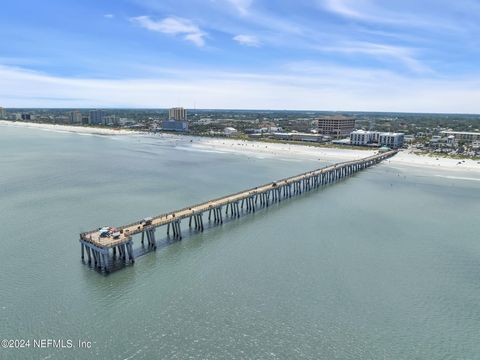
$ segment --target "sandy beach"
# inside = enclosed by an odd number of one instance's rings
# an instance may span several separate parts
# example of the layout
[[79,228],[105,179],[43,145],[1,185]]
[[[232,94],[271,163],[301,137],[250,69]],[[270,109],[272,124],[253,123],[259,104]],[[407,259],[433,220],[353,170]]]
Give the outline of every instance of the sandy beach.
[[80,126],[68,125],[46,124],[42,123],[20,122],[14,122],[10,121],[0,120],[0,126],[4,125],[5,126],[33,128],[45,130],[85,134],[104,135],[127,135],[138,134],[141,132],[122,129],[111,129],[92,127]]
[[273,156],[291,158],[306,158],[314,160],[343,161],[358,159],[372,155],[377,151],[350,149],[326,148],[302,145],[253,141],[231,139],[205,138],[195,137],[194,141],[192,144],[193,147],[215,149],[227,152],[262,154],[266,156]]
[[[223,138],[214,138],[168,134],[155,134],[151,137],[158,137],[159,141],[166,140],[186,140],[193,148],[228,152],[261,155],[272,157],[295,158],[327,161],[331,162],[358,159],[374,154],[377,150],[366,150],[331,148],[325,148],[312,146],[251,141]],[[408,150],[403,150],[389,161],[390,166],[411,166],[411,167],[471,173],[476,176],[480,176],[480,160],[467,159],[463,160],[432,156],[420,155]],[[44,124],[6,121],[0,120],[0,126],[8,126],[32,128],[54,131],[101,135],[145,135],[149,133],[119,129],[111,129],[65,125]]]
[[[330,161],[344,161],[358,159],[369,156],[377,152],[374,150],[365,150],[330,148],[324,148],[311,146],[250,141],[243,141],[228,139],[195,138],[194,147],[198,147],[214,149],[225,151],[248,153],[261,153],[266,155],[286,157],[296,157],[325,160]],[[431,156],[421,155],[416,154],[408,150],[402,150],[395,156],[388,161],[393,166],[410,166],[420,168],[426,168],[440,170],[471,172],[480,175],[480,160],[475,160],[467,159],[463,160]]]

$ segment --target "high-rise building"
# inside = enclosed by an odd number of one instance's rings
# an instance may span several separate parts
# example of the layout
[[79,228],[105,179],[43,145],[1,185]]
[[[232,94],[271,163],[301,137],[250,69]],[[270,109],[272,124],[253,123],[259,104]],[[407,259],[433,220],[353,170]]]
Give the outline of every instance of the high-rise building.
[[82,113],[81,115],[80,111],[72,111],[70,112],[69,113],[69,122],[72,124],[78,124],[82,123]]
[[0,108],[0,119],[6,119],[6,112],[5,108],[1,107]]
[[169,120],[172,120],[183,121],[187,120],[187,110],[182,107],[175,107],[177,108],[173,108],[169,109]]
[[337,138],[348,137],[355,127],[355,119],[353,118],[340,115],[335,116],[324,116],[317,119],[318,131],[319,134],[325,135],[329,136],[333,138]]
[[94,125],[104,125],[105,123],[105,111],[101,110],[91,110],[89,113],[89,124]]

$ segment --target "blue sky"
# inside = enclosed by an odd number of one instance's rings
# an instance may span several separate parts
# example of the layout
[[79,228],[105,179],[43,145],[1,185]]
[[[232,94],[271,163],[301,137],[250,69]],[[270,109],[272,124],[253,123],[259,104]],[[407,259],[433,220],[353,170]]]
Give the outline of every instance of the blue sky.
[[480,1],[476,0],[282,0],[81,0],[17,0],[4,3],[0,15],[0,107],[161,107],[180,106],[194,108],[345,110],[480,113]]

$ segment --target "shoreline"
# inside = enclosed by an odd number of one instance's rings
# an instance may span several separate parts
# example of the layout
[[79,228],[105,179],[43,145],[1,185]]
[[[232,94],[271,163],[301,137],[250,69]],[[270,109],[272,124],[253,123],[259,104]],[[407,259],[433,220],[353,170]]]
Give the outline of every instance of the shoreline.
[[[286,157],[294,159],[304,159],[330,161],[345,161],[358,159],[374,154],[376,150],[352,149],[323,147],[310,146],[301,144],[281,143],[273,143],[262,141],[204,137],[191,135],[160,133],[155,134],[144,131],[140,131],[120,129],[110,129],[69,125],[62,125],[39,123],[17,122],[0,120],[0,125],[16,127],[32,128],[36,129],[83,134],[102,135],[144,135],[161,140],[166,139],[172,139],[183,140],[194,148],[205,150],[218,150],[226,152],[247,154],[263,155],[271,157]],[[480,160],[466,159],[459,159],[421,155],[415,153],[409,150],[403,150],[388,161],[390,166],[405,166],[417,168],[425,168],[437,170],[444,170],[454,172],[469,172],[473,175],[480,175]]]
[[93,127],[77,125],[70,125],[54,124],[42,123],[24,122],[4,120],[0,120],[0,126],[2,125],[15,127],[32,128],[42,130],[47,130],[63,132],[78,133],[82,134],[103,135],[123,135],[142,134],[143,132],[133,130],[119,129],[110,129],[97,127]]
[[[220,139],[206,138],[208,139],[201,139],[199,143],[195,143],[191,146],[202,148],[215,149],[224,151],[239,152],[243,153],[248,152],[262,153],[277,156],[301,157],[314,160],[341,161],[345,161],[358,159],[372,155],[377,152],[374,150],[364,150],[316,147],[301,145],[259,142],[246,140]],[[463,160],[449,158],[435,157],[420,155],[408,150],[403,150],[389,160],[389,165],[394,166],[405,166],[417,168],[427,168],[431,170],[445,170],[455,172],[462,171],[480,175],[480,160],[467,159]]]

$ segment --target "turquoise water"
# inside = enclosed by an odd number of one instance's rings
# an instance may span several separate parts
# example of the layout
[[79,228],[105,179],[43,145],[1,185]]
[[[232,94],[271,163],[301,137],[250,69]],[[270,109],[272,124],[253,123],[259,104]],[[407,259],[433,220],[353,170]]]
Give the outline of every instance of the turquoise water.
[[449,172],[394,167],[385,163],[358,174],[341,183],[191,236],[174,242],[138,259],[136,264],[104,277],[81,263],[78,232],[104,225],[118,225],[325,165],[320,161],[268,158],[195,150],[187,140],[90,136],[0,126],[0,249],[0,339],[66,339],[92,341],[91,349],[28,348],[0,350],[0,359],[144,359],[476,359],[480,358],[480,180],[470,174],[454,173],[471,180],[452,179]]

